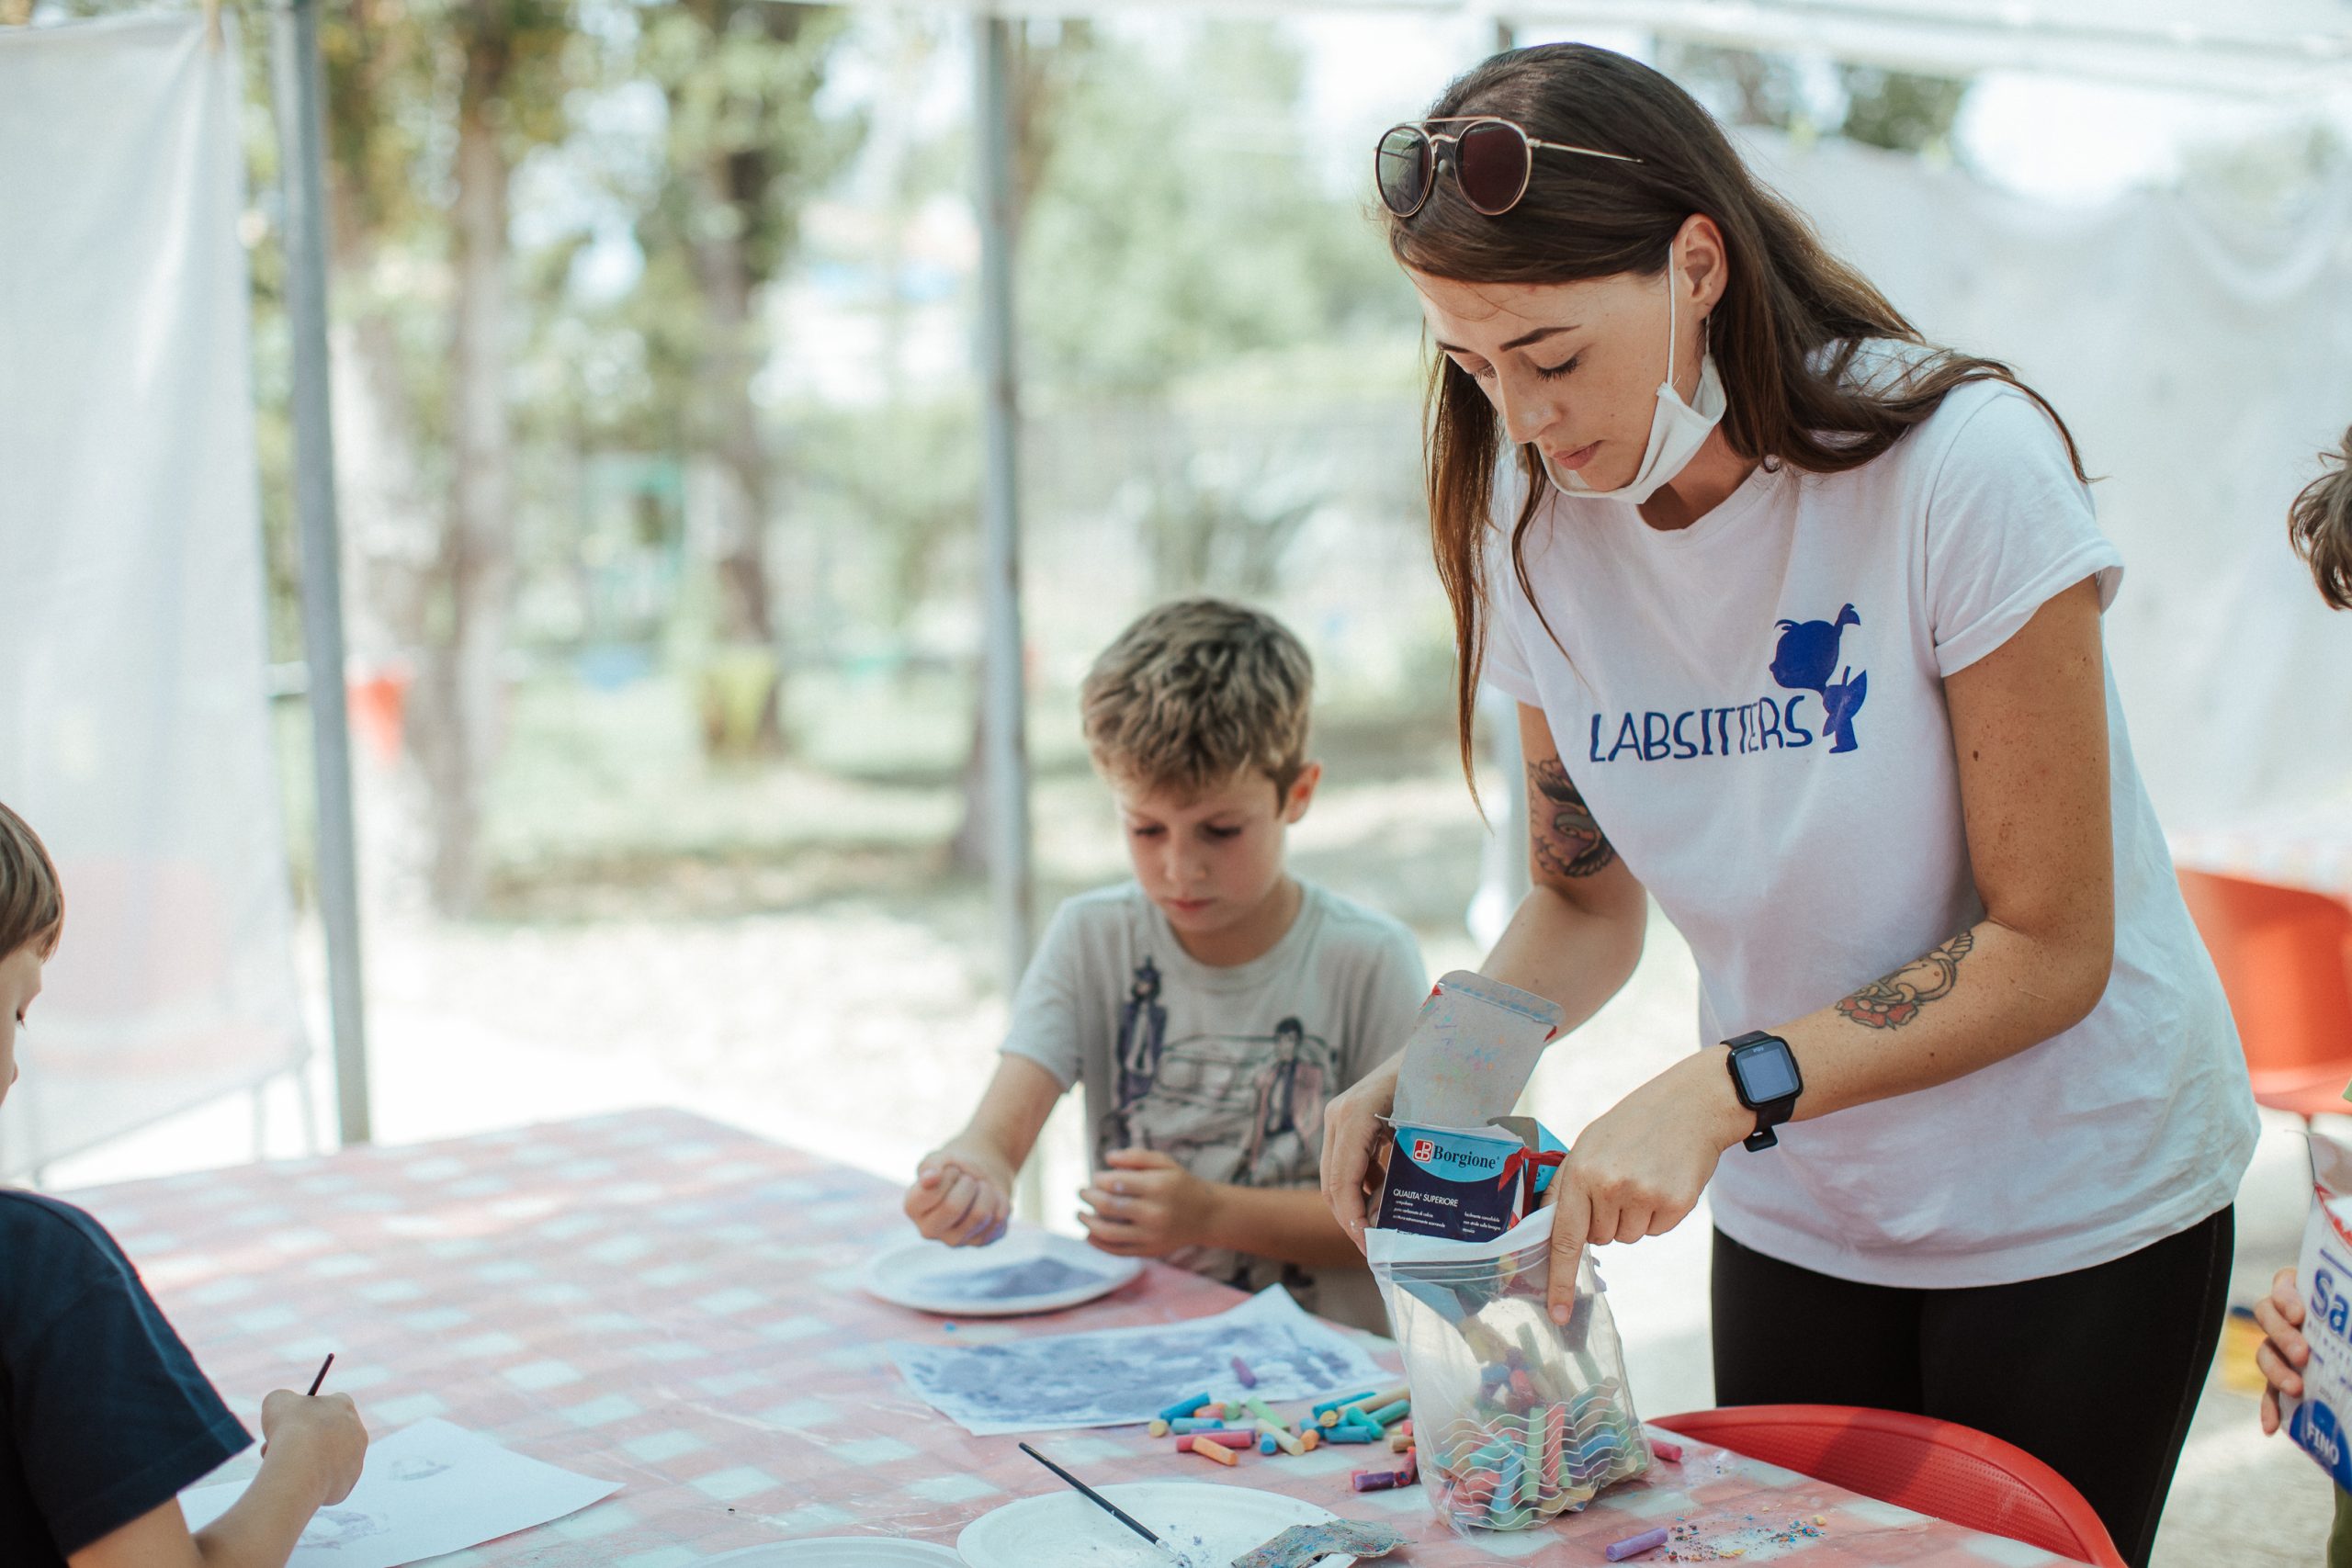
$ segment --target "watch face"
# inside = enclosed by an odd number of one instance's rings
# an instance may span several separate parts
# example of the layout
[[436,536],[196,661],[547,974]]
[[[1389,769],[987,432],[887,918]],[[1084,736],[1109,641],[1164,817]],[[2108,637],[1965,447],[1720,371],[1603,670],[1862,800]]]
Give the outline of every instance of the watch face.
[[1735,1058],[1745,1099],[1752,1104],[1761,1104],[1796,1093],[1800,1086],[1792,1055],[1783,1043],[1775,1042],[1742,1050]]

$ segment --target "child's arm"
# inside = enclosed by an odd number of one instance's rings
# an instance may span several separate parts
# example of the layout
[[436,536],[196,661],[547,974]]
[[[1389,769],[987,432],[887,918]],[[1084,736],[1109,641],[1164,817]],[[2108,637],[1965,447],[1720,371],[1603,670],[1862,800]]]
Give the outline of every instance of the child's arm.
[[1012,1181],[1063,1091],[1063,1086],[1039,1063],[1017,1054],[1001,1055],[994,1076],[971,1120],[956,1135],[924,1157],[904,1200],[904,1210],[924,1236],[959,1246],[994,1240],[1010,1213]]
[[261,1469],[239,1502],[202,1531],[191,1534],[175,1497],[70,1556],[68,1568],[283,1568],[316,1509],[346,1497],[360,1476],[368,1438],[352,1400],[342,1394],[308,1397],[283,1389],[270,1394],[263,1406],[264,1458]]
[[1255,1189],[1204,1180],[1159,1150],[1111,1150],[1106,1169],[1080,1195],[1094,1211],[1079,1216],[1094,1246],[1117,1255],[1156,1257],[1186,1246],[1219,1247],[1314,1268],[1360,1263],[1362,1254],[1339,1224],[1318,1189]]

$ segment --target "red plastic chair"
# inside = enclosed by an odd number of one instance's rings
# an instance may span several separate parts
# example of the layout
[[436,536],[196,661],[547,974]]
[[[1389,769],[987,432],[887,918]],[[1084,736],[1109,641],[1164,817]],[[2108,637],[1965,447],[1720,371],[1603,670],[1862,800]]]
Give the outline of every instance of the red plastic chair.
[[1787,1404],[1724,1407],[1656,1418],[1651,1425],[1804,1474],[1852,1492],[1986,1534],[2007,1537],[2098,1568],[2127,1568],[2096,1512],[2055,1470],[2013,1445],[1961,1425],[1923,1416],[1860,1407]]
[[2352,1074],[2352,908],[2321,893],[2185,868],[2177,874],[2186,902],[2213,959],[2234,1017],[2257,1102],[2306,1118],[2322,1112],[2352,1113],[2343,1096]]

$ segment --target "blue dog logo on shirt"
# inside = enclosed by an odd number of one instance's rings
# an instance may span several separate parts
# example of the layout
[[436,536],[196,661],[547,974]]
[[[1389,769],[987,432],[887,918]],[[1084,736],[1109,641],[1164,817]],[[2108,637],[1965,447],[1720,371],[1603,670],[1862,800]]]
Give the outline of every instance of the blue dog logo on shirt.
[[1860,618],[1850,602],[1843,606],[1834,621],[1778,621],[1781,634],[1769,671],[1783,689],[1818,693],[1825,707],[1824,731],[1833,737],[1832,753],[1857,750],[1852,720],[1863,704],[1867,688],[1867,672],[1857,673],[1838,663],[1838,649],[1844,627],[1860,624]]

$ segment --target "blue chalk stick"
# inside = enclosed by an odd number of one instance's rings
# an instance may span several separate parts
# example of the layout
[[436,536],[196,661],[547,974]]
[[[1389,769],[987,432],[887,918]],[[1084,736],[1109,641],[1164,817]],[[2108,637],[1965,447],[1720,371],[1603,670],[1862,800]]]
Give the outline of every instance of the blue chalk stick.
[[1367,1413],[1370,1419],[1376,1423],[1384,1429],[1408,1414],[1409,1410],[1409,1399],[1400,1399],[1377,1410]]
[[1379,1390],[1367,1390],[1340,1398],[1329,1400],[1314,1404],[1311,1408],[1312,1414],[1318,1416],[1327,1412],[1337,1410],[1376,1394]]
[[1190,1416],[1212,1401],[1211,1395],[1204,1392],[1177,1401],[1163,1408],[1158,1413],[1160,1418],[1171,1421],[1182,1417]]
[[1331,1427],[1322,1429],[1321,1441],[1336,1444],[1370,1444],[1375,1440],[1374,1435],[1358,1425],[1343,1422]]
[[1207,1418],[1179,1417],[1170,1420],[1170,1433],[1184,1434],[1194,1432],[1222,1430],[1226,1428],[1226,1424],[1222,1419]]
[[1279,1446],[1272,1434],[1262,1432],[1258,1442],[1259,1451],[1263,1455],[1272,1455],[1279,1451]]

